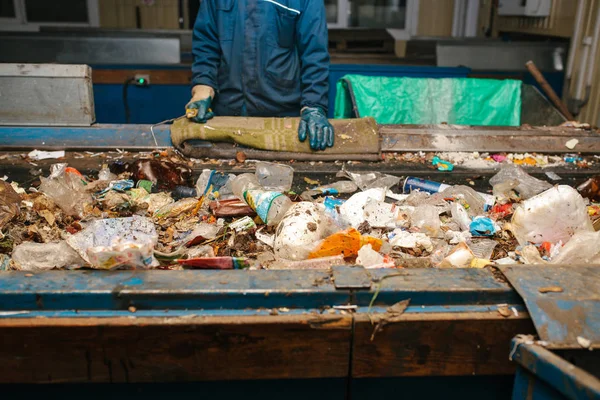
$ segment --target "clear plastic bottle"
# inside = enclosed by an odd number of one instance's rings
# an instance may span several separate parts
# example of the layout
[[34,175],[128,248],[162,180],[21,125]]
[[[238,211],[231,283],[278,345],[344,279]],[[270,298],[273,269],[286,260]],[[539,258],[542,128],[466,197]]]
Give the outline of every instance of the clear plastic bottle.
[[257,162],[255,174],[261,186],[268,190],[281,191],[287,191],[291,190],[293,181],[294,171],[292,167],[287,165],[267,162]]
[[99,173],[98,178],[98,180],[112,181],[117,179],[117,175],[113,174],[109,169],[107,164],[103,164],[102,168]]
[[332,195],[344,193],[354,193],[358,188],[354,182],[350,181],[338,181],[331,184],[317,187],[316,190],[319,190],[325,192],[325,194],[330,194]]
[[255,174],[246,173],[238,176],[231,182],[231,187],[234,195],[248,204],[267,225],[272,226],[278,224],[293,203],[287,196],[278,191],[271,191],[267,190],[261,186]]

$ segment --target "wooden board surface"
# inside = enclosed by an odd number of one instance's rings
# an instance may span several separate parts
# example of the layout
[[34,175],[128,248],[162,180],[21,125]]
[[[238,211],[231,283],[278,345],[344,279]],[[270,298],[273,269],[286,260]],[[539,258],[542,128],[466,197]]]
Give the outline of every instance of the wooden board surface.
[[504,318],[494,311],[489,313],[405,314],[401,321],[386,326],[371,339],[374,327],[366,314],[356,315],[355,320],[355,332],[353,350],[353,377],[359,378],[378,377],[413,376],[497,375],[512,374],[515,367],[508,359],[510,340],[518,334],[533,334],[535,330],[527,314],[521,312],[519,317]]
[[154,382],[334,377],[348,376],[348,355],[351,331],[351,317],[338,315],[312,315],[290,316],[274,316],[186,318],[104,318],[0,319],[0,362],[3,372],[0,376],[0,383],[115,382]]

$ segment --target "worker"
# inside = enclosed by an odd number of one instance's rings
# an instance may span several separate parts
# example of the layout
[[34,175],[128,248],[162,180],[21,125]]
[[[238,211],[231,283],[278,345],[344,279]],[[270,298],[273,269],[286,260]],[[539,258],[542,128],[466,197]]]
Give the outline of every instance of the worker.
[[188,118],[199,123],[204,123],[215,115],[226,116],[288,117],[301,115],[298,133],[299,140],[303,142],[308,138],[312,150],[322,150],[334,144],[334,129],[327,119],[329,58],[327,25],[323,0],[202,0],[193,31],[192,99],[185,108],[197,110],[197,114],[187,112]]

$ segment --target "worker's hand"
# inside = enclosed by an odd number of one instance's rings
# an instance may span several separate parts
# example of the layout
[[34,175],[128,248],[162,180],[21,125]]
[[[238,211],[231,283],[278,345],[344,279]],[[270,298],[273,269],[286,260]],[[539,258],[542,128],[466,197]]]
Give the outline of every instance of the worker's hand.
[[197,85],[192,88],[192,98],[186,106],[186,117],[191,120],[198,123],[206,123],[210,119],[214,117],[214,114],[210,108],[212,100],[214,97],[214,90],[210,86],[202,85]]
[[332,147],[334,143],[334,130],[323,111],[319,108],[313,107],[307,107],[302,110],[298,133],[299,141],[304,142],[308,136],[311,149],[316,150],[324,150],[328,147]]

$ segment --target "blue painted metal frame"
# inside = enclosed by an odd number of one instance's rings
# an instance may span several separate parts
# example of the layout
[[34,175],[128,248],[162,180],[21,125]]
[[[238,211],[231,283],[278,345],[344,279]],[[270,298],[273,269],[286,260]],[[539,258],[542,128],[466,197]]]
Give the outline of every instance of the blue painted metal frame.
[[[600,269],[596,266],[501,266],[500,269],[524,300],[541,339],[548,342],[551,348],[580,348],[577,337],[581,336],[591,341],[595,348],[600,346]],[[562,292],[548,292],[543,289],[549,287],[560,287]]]
[[[85,150],[93,151],[94,148],[103,147],[126,149],[151,149],[156,148],[151,132],[151,125],[141,125],[95,124],[89,127],[36,127],[0,126],[0,148],[42,148],[49,149],[54,147],[58,149]],[[154,132],[159,148],[172,146],[169,125],[153,126]]]
[[600,399],[600,380],[581,369],[576,367],[550,351],[538,345],[521,343],[516,338],[511,345],[516,347],[512,360],[519,364],[513,389],[513,400],[530,399],[536,400],[567,399],[575,400],[592,399]]
[[[415,269],[387,278],[382,278],[390,272],[370,271],[374,283],[370,290],[340,290],[335,287],[329,271],[286,270],[269,271],[52,271],[33,274],[14,272],[0,273],[0,318],[60,317],[109,317],[129,315],[128,308],[132,306],[137,309],[136,316],[229,315],[267,315],[274,309],[286,308],[285,313],[321,312],[327,308],[349,304],[357,306],[357,312],[384,312],[389,305],[408,298],[412,300],[406,313],[450,313],[495,311],[500,303],[509,303],[522,313],[524,308],[519,298],[509,285],[494,280],[488,270],[461,270],[445,271],[440,275],[440,270]],[[377,299],[372,308],[367,307],[377,291]]]

